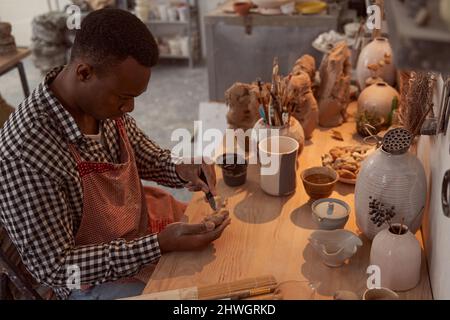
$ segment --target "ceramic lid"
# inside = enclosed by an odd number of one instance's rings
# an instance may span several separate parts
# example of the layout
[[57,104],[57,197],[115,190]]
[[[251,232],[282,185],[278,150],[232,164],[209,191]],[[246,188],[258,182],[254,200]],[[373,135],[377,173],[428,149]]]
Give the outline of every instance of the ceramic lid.
[[317,216],[321,218],[336,219],[340,219],[344,218],[348,216],[350,212],[350,208],[347,203],[341,200],[332,198],[326,198],[315,201],[312,205],[312,210]]

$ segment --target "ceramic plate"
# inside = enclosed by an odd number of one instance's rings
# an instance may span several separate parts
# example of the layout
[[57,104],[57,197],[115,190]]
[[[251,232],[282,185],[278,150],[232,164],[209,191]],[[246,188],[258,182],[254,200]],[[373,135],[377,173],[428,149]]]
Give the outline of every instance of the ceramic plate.
[[356,183],[356,179],[348,179],[339,177],[339,181],[346,184],[350,184],[355,185]]

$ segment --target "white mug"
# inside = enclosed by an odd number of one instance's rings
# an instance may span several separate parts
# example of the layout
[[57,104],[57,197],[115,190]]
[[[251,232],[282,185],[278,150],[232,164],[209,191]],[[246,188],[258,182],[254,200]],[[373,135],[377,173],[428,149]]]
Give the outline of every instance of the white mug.
[[260,180],[261,188],[267,193],[271,195],[280,196],[288,195],[296,191],[296,182],[297,156],[299,147],[299,143],[295,139],[285,136],[271,136],[259,142],[258,146],[260,163],[261,161]]

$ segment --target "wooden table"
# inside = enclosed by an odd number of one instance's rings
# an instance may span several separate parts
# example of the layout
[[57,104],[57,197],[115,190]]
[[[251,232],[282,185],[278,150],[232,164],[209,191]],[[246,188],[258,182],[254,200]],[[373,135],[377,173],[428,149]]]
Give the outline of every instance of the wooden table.
[[[274,275],[279,283],[290,280],[307,281],[316,287],[315,299],[331,299],[336,290],[352,290],[361,296],[365,289],[368,276],[366,270],[369,264],[370,242],[362,235],[363,245],[349,263],[339,268],[331,268],[324,265],[317,254],[308,243],[308,237],[317,228],[311,217],[310,203],[299,176],[302,170],[309,167],[321,165],[321,154],[338,145],[346,145],[358,143],[354,122],[349,122],[336,129],[344,135],[345,143],[331,139],[329,129],[316,129],[312,141],[308,142],[299,159],[300,167],[297,173],[297,189],[295,195],[288,197],[272,197],[262,191],[259,184],[259,169],[257,165],[249,165],[247,184],[237,188],[227,187],[223,182],[220,170],[217,170],[218,180],[218,191],[221,196],[228,198],[228,205],[232,219],[231,225],[225,230],[221,238],[202,251],[169,253],[161,258],[154,273],[143,292],[144,294],[180,288],[229,282],[241,279],[269,274]],[[399,294],[402,299],[432,299],[425,255],[423,253],[421,281],[416,288]],[[354,186],[339,183],[331,196],[346,201],[353,209],[345,229],[358,233],[355,221],[354,204]],[[203,194],[197,193],[187,208],[186,214],[190,222],[198,222],[212,210],[202,199]],[[417,236],[421,242],[421,233],[417,232]]]
[[22,60],[31,54],[31,50],[27,48],[23,48],[19,47],[16,52],[8,55],[0,55],[0,76],[10,71],[15,68],[19,69],[18,70],[22,86],[25,97],[28,97],[30,93],[28,84],[25,72],[23,65]]

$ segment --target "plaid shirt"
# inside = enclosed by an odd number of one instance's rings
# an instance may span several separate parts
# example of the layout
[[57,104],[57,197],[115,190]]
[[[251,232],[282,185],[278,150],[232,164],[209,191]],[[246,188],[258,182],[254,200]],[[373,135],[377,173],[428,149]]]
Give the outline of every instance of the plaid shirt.
[[[132,241],[118,239],[108,243],[82,246],[76,246],[74,240],[82,218],[83,200],[81,181],[73,158],[68,149],[68,142],[76,145],[84,161],[119,163],[119,138],[114,120],[105,120],[100,123],[103,139],[102,143],[85,137],[70,114],[58,101],[49,89],[49,84],[63,68],[61,67],[51,71],[44,80],[10,117],[0,132],[0,220],[17,248],[26,267],[38,282],[51,287],[60,298],[67,298],[71,291],[66,284],[73,265],[80,267],[81,284],[93,285],[134,275],[145,265],[158,260],[160,252],[156,234],[149,235]],[[182,187],[183,183],[178,176],[169,150],[163,150],[148,138],[137,126],[133,118],[127,115],[123,117],[129,139],[133,147],[140,177],[171,187]]]

